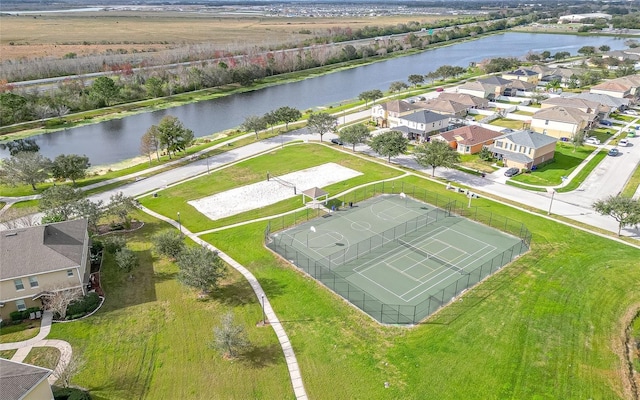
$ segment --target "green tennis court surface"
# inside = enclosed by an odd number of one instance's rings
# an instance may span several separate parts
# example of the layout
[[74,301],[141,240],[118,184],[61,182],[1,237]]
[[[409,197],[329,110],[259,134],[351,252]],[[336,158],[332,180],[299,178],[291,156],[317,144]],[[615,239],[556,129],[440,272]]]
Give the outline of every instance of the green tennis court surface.
[[323,217],[317,218],[281,232],[272,233],[268,245],[279,254],[381,322],[386,323],[415,323],[429,315],[463,291],[497,270],[527,249],[521,239],[451,213],[452,204],[440,209],[403,195],[381,195],[351,206],[346,206]]

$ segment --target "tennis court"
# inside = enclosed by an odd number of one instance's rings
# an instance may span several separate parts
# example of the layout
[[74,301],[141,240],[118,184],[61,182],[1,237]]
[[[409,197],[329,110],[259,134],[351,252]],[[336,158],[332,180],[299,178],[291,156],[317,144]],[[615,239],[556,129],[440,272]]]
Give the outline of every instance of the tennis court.
[[285,258],[317,279],[381,322],[390,323],[415,323],[446,303],[461,292],[497,270],[524,251],[521,239],[451,213],[450,206],[438,208],[402,195],[381,195],[359,203],[352,207],[346,205],[331,213],[280,232],[272,233],[269,246]]

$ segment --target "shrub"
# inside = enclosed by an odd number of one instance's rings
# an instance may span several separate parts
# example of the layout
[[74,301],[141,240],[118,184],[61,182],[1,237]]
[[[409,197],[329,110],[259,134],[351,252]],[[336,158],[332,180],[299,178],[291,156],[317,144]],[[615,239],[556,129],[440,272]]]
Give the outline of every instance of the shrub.
[[91,249],[91,253],[93,254],[97,254],[104,249],[104,245],[101,241],[97,240],[93,240],[92,242]]
[[100,299],[97,293],[93,292],[86,296],[70,304],[67,309],[67,315],[73,316],[70,319],[74,319],[85,315],[93,311],[97,308],[100,303]]
[[112,254],[114,254],[121,249],[126,246],[126,241],[124,237],[122,236],[108,236],[104,241],[104,247],[106,251]]
[[53,390],[54,400],[91,400],[91,397],[89,393],[80,389],[67,387],[68,388],[59,388],[55,387]]
[[152,239],[155,251],[160,255],[175,259],[182,253],[185,247],[184,240],[181,234],[175,230],[167,229],[155,234]]
[[32,307],[22,311],[15,311],[11,313],[10,314],[10,319],[15,322],[15,321],[19,321],[24,320],[29,318],[31,313],[35,313],[36,311],[40,311],[42,310],[38,307]]

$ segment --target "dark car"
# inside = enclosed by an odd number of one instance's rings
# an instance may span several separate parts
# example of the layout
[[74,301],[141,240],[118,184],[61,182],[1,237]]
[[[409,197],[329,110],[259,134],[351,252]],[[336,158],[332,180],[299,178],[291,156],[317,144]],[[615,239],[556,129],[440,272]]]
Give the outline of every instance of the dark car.
[[345,144],[338,138],[333,138],[335,139],[331,139],[331,143],[343,146]]
[[615,148],[613,148],[609,150],[608,153],[609,156],[616,156],[620,154],[619,150]]
[[505,171],[504,175],[507,177],[511,177],[516,175],[520,172],[519,168],[513,167]]

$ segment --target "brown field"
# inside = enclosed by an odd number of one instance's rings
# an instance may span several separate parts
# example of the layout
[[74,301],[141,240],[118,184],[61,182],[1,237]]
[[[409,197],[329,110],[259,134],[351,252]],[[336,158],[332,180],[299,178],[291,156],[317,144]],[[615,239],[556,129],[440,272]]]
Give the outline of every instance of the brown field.
[[[442,19],[446,17],[421,15],[350,18],[297,18],[217,15],[213,14],[203,15],[190,13],[125,11],[111,12],[106,11],[93,13],[59,14],[46,14],[35,16],[20,16],[2,15],[0,26],[0,61],[39,58],[60,58],[71,52],[81,55],[98,54],[113,50],[121,49],[141,51],[158,50],[186,44],[209,43],[222,46],[245,46],[250,43],[260,47],[286,42],[300,41],[316,35],[326,35],[329,28],[348,28],[355,29],[369,25],[386,26],[415,21],[422,23]],[[299,32],[307,29],[311,34]]]

